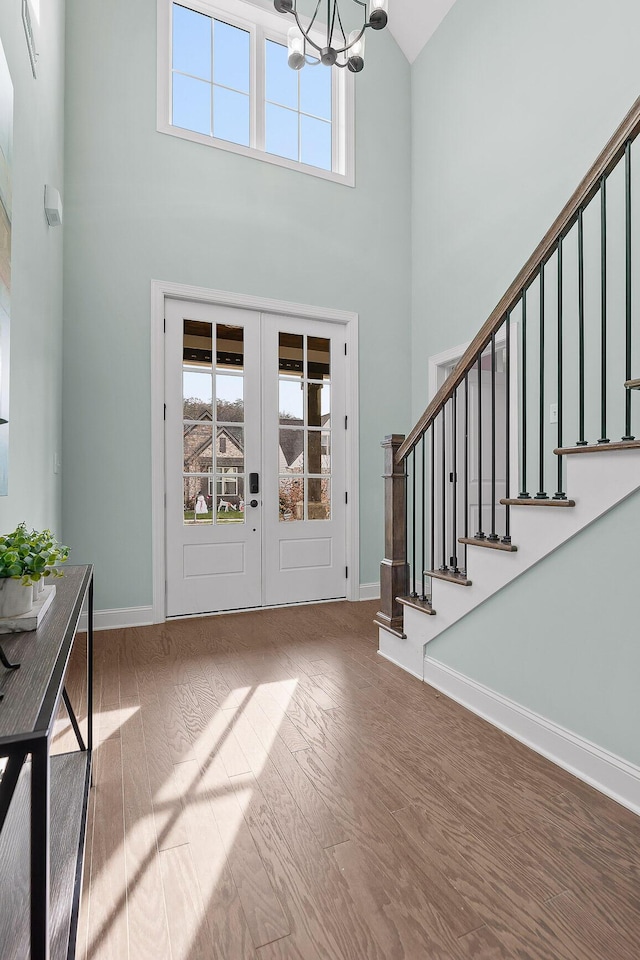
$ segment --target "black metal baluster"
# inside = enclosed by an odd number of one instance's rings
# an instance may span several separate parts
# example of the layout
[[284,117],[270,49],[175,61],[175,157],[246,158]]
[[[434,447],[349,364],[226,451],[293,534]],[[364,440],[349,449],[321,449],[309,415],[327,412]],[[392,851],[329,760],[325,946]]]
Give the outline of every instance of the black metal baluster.
[[426,447],[425,436],[424,432],[421,439],[422,459],[422,481],[421,498],[422,520],[421,581],[422,591],[420,597],[421,601],[426,601],[426,522],[427,517],[426,498]]
[[[506,433],[505,454],[506,458],[505,467],[505,499],[510,499],[510,420],[511,386],[510,382],[511,370],[511,360],[510,353],[511,349],[510,312],[506,314],[505,372],[505,391],[506,395],[505,414],[505,429]],[[508,502],[505,506],[505,534],[501,541],[508,546],[511,542],[510,529],[510,507]]]
[[450,561],[451,571],[455,574],[459,574],[457,552],[458,547],[457,542],[457,387],[452,398],[452,451],[451,453],[452,479],[452,555]]
[[442,406],[441,415],[441,498],[441,526],[442,542],[441,546],[442,562],[440,569],[443,573],[448,570],[446,555],[446,508],[447,496],[446,473],[446,403]]
[[606,212],[606,177],[602,176],[600,181],[601,221],[601,435],[597,443],[609,443],[606,433],[607,390],[607,263]]
[[430,570],[435,570],[435,421],[430,426],[431,434],[431,453],[430,476],[430,508],[431,518],[430,531],[431,535],[430,552]]
[[587,444],[585,437],[585,347],[584,324],[585,319],[584,302],[584,238],[583,211],[580,207],[578,214],[578,308],[579,364],[579,438],[576,445],[583,446]]
[[491,338],[491,496],[492,500],[491,505],[491,532],[489,535],[488,540],[492,542],[497,542],[499,538],[496,532],[496,415],[495,411],[496,403],[496,398],[495,394],[496,386],[496,361],[495,332]]
[[521,499],[529,499],[530,495],[527,489],[526,479],[527,469],[527,316],[526,303],[527,291],[525,288],[522,292],[522,380],[521,407],[521,434],[522,438],[521,445],[522,454],[521,485],[521,490],[518,496]]
[[544,370],[545,358],[544,354],[545,300],[544,269],[544,262],[540,267],[540,290],[539,355],[539,477],[539,489],[535,496],[535,500],[549,499],[544,489],[544,406],[545,399],[544,382]]
[[406,455],[403,459],[404,467],[404,495],[405,507],[405,531],[404,544],[405,564],[407,571],[409,568],[409,499],[409,475],[407,458]]
[[[562,236],[558,239],[557,254],[557,284],[558,288],[557,313],[557,415],[557,446],[561,449],[563,442],[563,255]],[[566,496],[563,490],[563,456],[557,455],[557,490],[552,499],[557,500],[565,500]]]
[[418,596],[415,586],[416,566],[416,450],[414,445],[412,452],[412,556],[411,579],[411,591],[410,596],[414,598]]
[[[625,239],[626,261],[626,293],[625,356],[625,380],[629,381],[632,377],[631,329],[632,325],[632,225],[631,202],[631,141],[627,141],[625,148]],[[629,442],[635,438],[631,433],[631,391],[627,388],[625,398],[625,434],[622,439]]]
[[[464,443],[464,538],[468,540],[469,534],[469,491],[468,487],[469,467],[469,407],[468,384],[468,373],[466,373],[464,379],[465,391],[464,396],[465,400],[464,429],[465,442]],[[467,545],[465,542],[464,547],[464,571],[466,574],[467,566]]]
[[482,511],[483,507],[482,486],[482,351],[479,352],[477,363],[477,421],[478,437],[477,437],[478,449],[478,530],[474,536],[478,539],[485,539],[485,535],[483,531],[483,522]]

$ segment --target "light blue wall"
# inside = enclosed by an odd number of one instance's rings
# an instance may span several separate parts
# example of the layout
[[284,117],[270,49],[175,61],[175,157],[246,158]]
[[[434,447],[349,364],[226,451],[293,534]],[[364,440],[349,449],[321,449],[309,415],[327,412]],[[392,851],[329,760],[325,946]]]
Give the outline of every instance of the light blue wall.
[[540,0],[534,4],[517,0],[458,0],[412,67],[413,198],[412,209],[413,261],[413,414],[416,419],[427,403],[426,357],[471,340],[534,249],[640,92],[640,62],[636,51],[640,25],[640,4],[635,0]]
[[637,607],[639,565],[637,545],[640,511],[640,493],[635,494],[497,594],[427,646],[426,654],[633,763],[640,765],[640,698],[637,691],[640,674],[640,644],[638,640]]
[[383,547],[381,437],[408,427],[410,396],[406,370],[410,331],[410,68],[387,31],[372,38],[366,70],[357,79],[357,184],[355,189],[156,133],[156,0],[67,0],[67,122],[64,373],[64,534],[76,560],[96,562],[97,608],[106,609],[151,604],[150,419],[150,282],[153,278],[356,311],[360,314],[360,358],[361,582],[376,581]]
[[[412,349],[413,416],[417,418],[427,401],[426,357],[471,339],[510,284],[640,92],[640,63],[636,51],[640,30],[640,5],[634,0],[541,0],[534,4],[504,0],[458,0],[412,69],[413,194],[412,217],[413,257]],[[640,525],[640,496],[636,495],[440,636],[428,649],[428,655],[634,762],[640,762],[637,681],[640,665],[637,632],[638,561],[634,541]]]
[[49,526],[60,535],[60,474],[54,475],[54,455],[61,452],[62,305],[62,229],[48,227],[43,208],[44,185],[49,182],[63,192],[64,126],[64,0],[47,0],[41,3],[41,23],[35,25],[39,52],[37,80],[32,75],[19,2],[0,3],[0,35],[14,86],[12,267],[11,314],[11,374],[9,496],[0,498],[0,532],[6,532],[22,521],[39,529]]

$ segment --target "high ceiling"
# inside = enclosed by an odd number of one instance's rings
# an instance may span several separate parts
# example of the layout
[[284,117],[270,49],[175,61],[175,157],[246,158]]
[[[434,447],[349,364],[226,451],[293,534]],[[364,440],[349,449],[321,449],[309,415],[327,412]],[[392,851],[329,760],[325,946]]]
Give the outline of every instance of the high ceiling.
[[414,61],[445,16],[454,4],[455,0],[389,0],[389,27],[396,41],[403,51],[410,63]]

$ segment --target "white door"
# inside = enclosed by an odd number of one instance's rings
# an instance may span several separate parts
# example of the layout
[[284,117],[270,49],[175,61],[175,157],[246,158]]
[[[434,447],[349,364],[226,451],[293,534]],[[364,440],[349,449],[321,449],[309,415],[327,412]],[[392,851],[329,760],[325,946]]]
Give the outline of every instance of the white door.
[[346,435],[345,377],[346,361],[343,337],[338,337],[335,324],[272,316],[264,320],[264,485],[263,508],[264,562],[264,603],[271,604],[344,597],[346,590],[346,497],[345,474]]
[[[481,392],[482,406],[482,454],[481,458],[482,480],[479,484],[478,392],[478,380],[477,369],[469,372],[469,535],[473,538],[477,532],[483,532],[487,537],[492,531],[492,445],[491,440],[492,418],[491,370],[483,368]],[[505,527],[505,507],[500,504],[500,499],[505,496],[506,484],[506,387],[505,372],[496,369],[495,416],[496,442],[495,473],[495,521],[496,531],[502,538]],[[480,499],[482,503],[482,512],[480,515]]]
[[165,351],[165,428],[167,617],[346,596],[345,373],[344,339],[340,326],[194,302],[167,300]]
[[260,507],[247,507],[248,474],[261,471],[260,400],[260,314],[253,312],[167,299],[165,307],[166,324],[165,345],[165,431],[167,616],[172,616],[260,605],[261,537]]

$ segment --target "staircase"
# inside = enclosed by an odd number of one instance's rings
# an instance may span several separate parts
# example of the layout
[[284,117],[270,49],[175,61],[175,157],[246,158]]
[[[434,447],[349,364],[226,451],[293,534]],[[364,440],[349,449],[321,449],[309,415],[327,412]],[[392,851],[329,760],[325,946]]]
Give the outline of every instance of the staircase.
[[640,97],[408,435],[391,435],[383,441],[385,457],[385,556],[381,564],[381,602],[377,619],[380,653],[423,680],[426,644],[640,487],[640,442],[632,435],[633,391],[640,389],[640,337],[634,337],[640,301],[633,292],[640,287],[640,192],[633,189],[634,180],[640,177],[640,148],[633,149],[640,130]]

